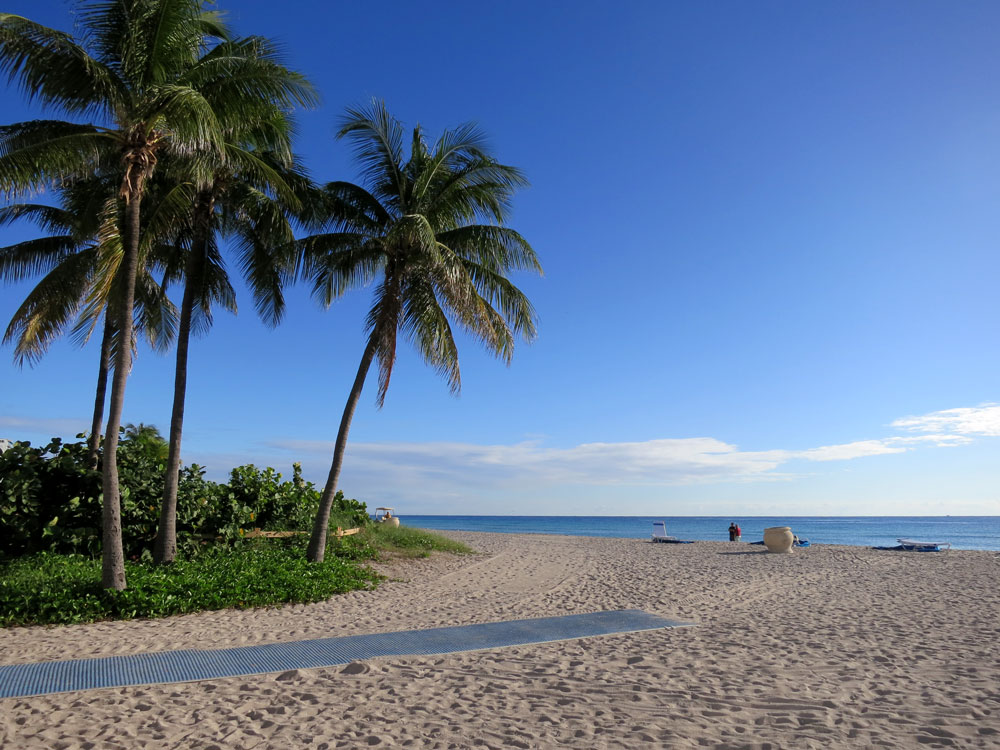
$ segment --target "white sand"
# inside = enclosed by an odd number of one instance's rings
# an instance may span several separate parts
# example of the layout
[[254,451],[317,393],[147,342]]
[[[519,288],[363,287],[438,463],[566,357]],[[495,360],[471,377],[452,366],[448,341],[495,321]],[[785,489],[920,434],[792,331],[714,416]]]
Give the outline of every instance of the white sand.
[[455,748],[814,748],[1000,747],[1000,555],[991,552],[897,553],[839,546],[819,546],[775,556],[751,545],[702,542],[690,545],[658,545],[638,540],[522,535],[451,533],[482,552],[473,557],[436,556],[391,567],[395,581],[318,604],[267,610],[208,613],[160,620],[0,631],[0,664],[183,648],[208,648],[627,608],[699,623],[695,626],[449,655],[392,657],[330,668],[192,683],[108,689],[0,701],[0,748],[341,748],[374,747]]

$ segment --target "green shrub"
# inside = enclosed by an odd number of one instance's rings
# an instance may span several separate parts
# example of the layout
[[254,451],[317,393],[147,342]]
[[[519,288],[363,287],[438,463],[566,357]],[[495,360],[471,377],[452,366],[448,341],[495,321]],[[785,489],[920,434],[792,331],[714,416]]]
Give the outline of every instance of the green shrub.
[[[54,438],[46,447],[32,448],[28,442],[18,442],[0,456],[0,560],[45,550],[96,556],[101,548],[101,474],[88,467],[87,446],[84,442],[66,443]],[[229,485],[205,480],[203,467],[193,464],[180,470],[177,506],[177,544],[182,555],[193,554],[206,540],[239,543],[251,529],[309,531],[318,508],[319,493],[313,484],[303,480],[300,464],[295,463],[291,481],[282,481],[282,475],[269,467],[259,471],[253,464],[232,469]],[[153,427],[124,427],[118,450],[123,546],[127,558],[136,559],[149,554],[158,528],[165,473],[166,444]],[[331,525],[351,528],[369,524],[367,506],[338,492],[333,503]]]
[[29,442],[16,442],[0,455],[0,557],[11,557],[49,548],[69,549],[92,553],[99,548],[99,537],[94,532],[100,528],[101,510],[99,503],[101,475],[88,467],[87,446],[83,443],[65,443],[54,437],[45,447],[33,448]]
[[300,463],[294,463],[293,468],[293,479],[282,483],[282,474],[269,467],[259,471],[253,464],[232,469],[229,486],[236,504],[248,509],[248,516],[242,519],[245,526],[270,530],[306,530],[310,528],[318,508],[320,495],[312,483],[302,480]]

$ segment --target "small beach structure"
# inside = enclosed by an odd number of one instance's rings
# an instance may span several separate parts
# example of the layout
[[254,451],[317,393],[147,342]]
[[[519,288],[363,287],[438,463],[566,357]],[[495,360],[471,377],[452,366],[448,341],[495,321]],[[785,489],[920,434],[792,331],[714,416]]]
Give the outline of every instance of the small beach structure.
[[653,530],[651,540],[653,542],[681,544],[687,544],[693,542],[681,540],[675,537],[666,535],[665,521],[653,521]]
[[791,528],[786,526],[779,527],[769,527],[764,530],[763,541],[769,552],[776,553],[787,553],[792,551],[794,544],[795,536],[792,532]]
[[872,548],[879,550],[905,551],[934,552],[941,551],[943,548],[950,549],[952,544],[945,542],[932,542],[898,538],[898,545],[894,546],[877,546]]
[[381,507],[376,508],[375,519],[376,523],[383,523],[389,526],[399,527],[400,523],[399,519],[393,513],[394,508],[388,507]]

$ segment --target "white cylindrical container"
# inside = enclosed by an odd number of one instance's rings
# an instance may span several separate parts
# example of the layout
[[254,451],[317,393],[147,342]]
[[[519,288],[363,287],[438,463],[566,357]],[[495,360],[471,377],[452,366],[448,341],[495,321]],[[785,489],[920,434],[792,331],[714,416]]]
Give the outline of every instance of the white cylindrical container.
[[764,543],[769,552],[784,553],[792,552],[794,537],[790,527],[784,527],[771,527],[764,530]]

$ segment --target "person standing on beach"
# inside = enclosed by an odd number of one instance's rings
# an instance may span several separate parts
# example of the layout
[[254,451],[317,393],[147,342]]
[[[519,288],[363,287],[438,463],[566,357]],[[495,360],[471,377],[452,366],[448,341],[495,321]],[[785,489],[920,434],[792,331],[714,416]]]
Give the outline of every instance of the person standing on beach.
[[741,529],[739,525],[735,525],[735,541],[739,542],[741,539],[742,534],[741,533]]
[[736,541],[737,527],[732,521],[728,529],[729,533],[729,541]]

